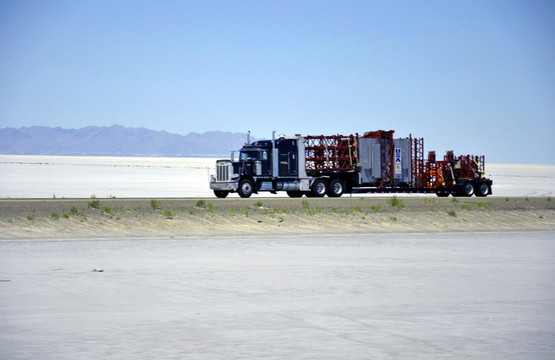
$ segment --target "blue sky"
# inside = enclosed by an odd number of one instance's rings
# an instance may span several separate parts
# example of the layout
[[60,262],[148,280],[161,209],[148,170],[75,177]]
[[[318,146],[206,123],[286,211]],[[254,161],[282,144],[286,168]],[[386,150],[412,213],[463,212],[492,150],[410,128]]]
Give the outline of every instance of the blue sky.
[[156,1],[49,1],[1,0],[0,5],[0,128],[39,125],[72,128],[118,124],[184,134],[216,130],[251,133],[258,138],[270,137],[272,130],[287,134],[346,134],[381,129],[395,129],[397,136],[424,136],[426,150],[437,150],[440,155],[449,148],[458,153],[485,154],[490,161],[555,162],[555,1],[471,1]]

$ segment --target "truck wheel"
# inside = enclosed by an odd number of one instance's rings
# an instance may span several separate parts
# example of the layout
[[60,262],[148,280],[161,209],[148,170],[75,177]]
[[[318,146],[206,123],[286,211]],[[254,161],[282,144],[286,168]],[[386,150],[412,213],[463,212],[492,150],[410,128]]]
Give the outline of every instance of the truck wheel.
[[253,185],[252,181],[248,179],[245,179],[240,182],[238,190],[238,194],[243,198],[247,198],[251,196],[253,192]]
[[288,196],[292,198],[299,198],[303,196],[303,193],[300,191],[287,191]]
[[462,185],[462,196],[471,197],[474,193],[474,185],[469,181],[468,181]]
[[488,184],[484,183],[480,183],[476,189],[476,196],[481,197],[485,197],[485,196],[489,195],[489,188]]
[[331,197],[341,197],[344,191],[344,182],[338,179],[333,179],[335,180],[332,180],[328,188],[328,196]]
[[218,190],[214,190],[215,196],[218,198],[226,198],[228,196],[229,192],[229,191]]
[[318,179],[314,181],[314,182],[311,189],[312,189],[312,194],[316,197],[324,197],[327,191],[327,186],[325,180],[321,179]]
[[447,197],[451,194],[444,192],[439,192],[435,194],[439,197]]

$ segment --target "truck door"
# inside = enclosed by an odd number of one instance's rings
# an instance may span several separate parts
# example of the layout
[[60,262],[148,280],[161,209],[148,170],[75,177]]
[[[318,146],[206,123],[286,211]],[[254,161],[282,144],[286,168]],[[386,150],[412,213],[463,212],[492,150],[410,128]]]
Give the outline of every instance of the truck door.
[[279,176],[297,176],[298,172],[298,156],[297,151],[296,140],[292,139],[281,139],[277,145],[278,149],[279,157]]
[[294,152],[289,152],[288,155],[288,175],[293,176],[297,176],[298,171],[297,170],[297,154]]

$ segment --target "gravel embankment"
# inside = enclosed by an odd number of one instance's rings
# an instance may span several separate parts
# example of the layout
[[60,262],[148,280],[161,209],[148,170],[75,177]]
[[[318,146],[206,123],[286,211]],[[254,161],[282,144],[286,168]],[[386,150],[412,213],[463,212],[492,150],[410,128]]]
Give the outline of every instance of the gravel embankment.
[[[304,198],[300,199],[280,198],[258,198],[243,199],[235,197],[224,199],[50,199],[28,200],[0,200],[0,240],[36,239],[125,238],[270,235],[381,233],[488,231],[532,231],[555,230],[555,202],[545,197],[516,198],[495,197],[479,198],[441,198],[424,196],[406,197],[398,196],[396,205],[392,197],[379,197]],[[152,204],[150,200],[155,200],[159,204]]]

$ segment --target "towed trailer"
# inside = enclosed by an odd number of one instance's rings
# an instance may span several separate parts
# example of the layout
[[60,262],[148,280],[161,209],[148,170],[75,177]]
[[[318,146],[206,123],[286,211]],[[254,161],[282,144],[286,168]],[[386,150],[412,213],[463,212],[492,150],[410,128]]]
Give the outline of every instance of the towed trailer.
[[452,151],[448,151],[442,160],[436,160],[435,151],[429,151],[427,159],[424,159],[424,140],[420,138],[393,138],[394,131],[379,130],[354,135],[280,136],[276,137],[274,132],[271,140],[261,140],[248,144],[240,149],[238,162],[231,159],[216,160],[216,173],[211,176],[210,185],[216,196],[222,198],[231,193],[236,193],[245,198],[250,197],[253,193],[286,191],[290,197],[322,197],[326,195],[330,197],[339,197],[346,193],[434,193],[438,196],[486,196],[491,194],[492,180],[485,177],[485,157],[470,155],[455,156]]

